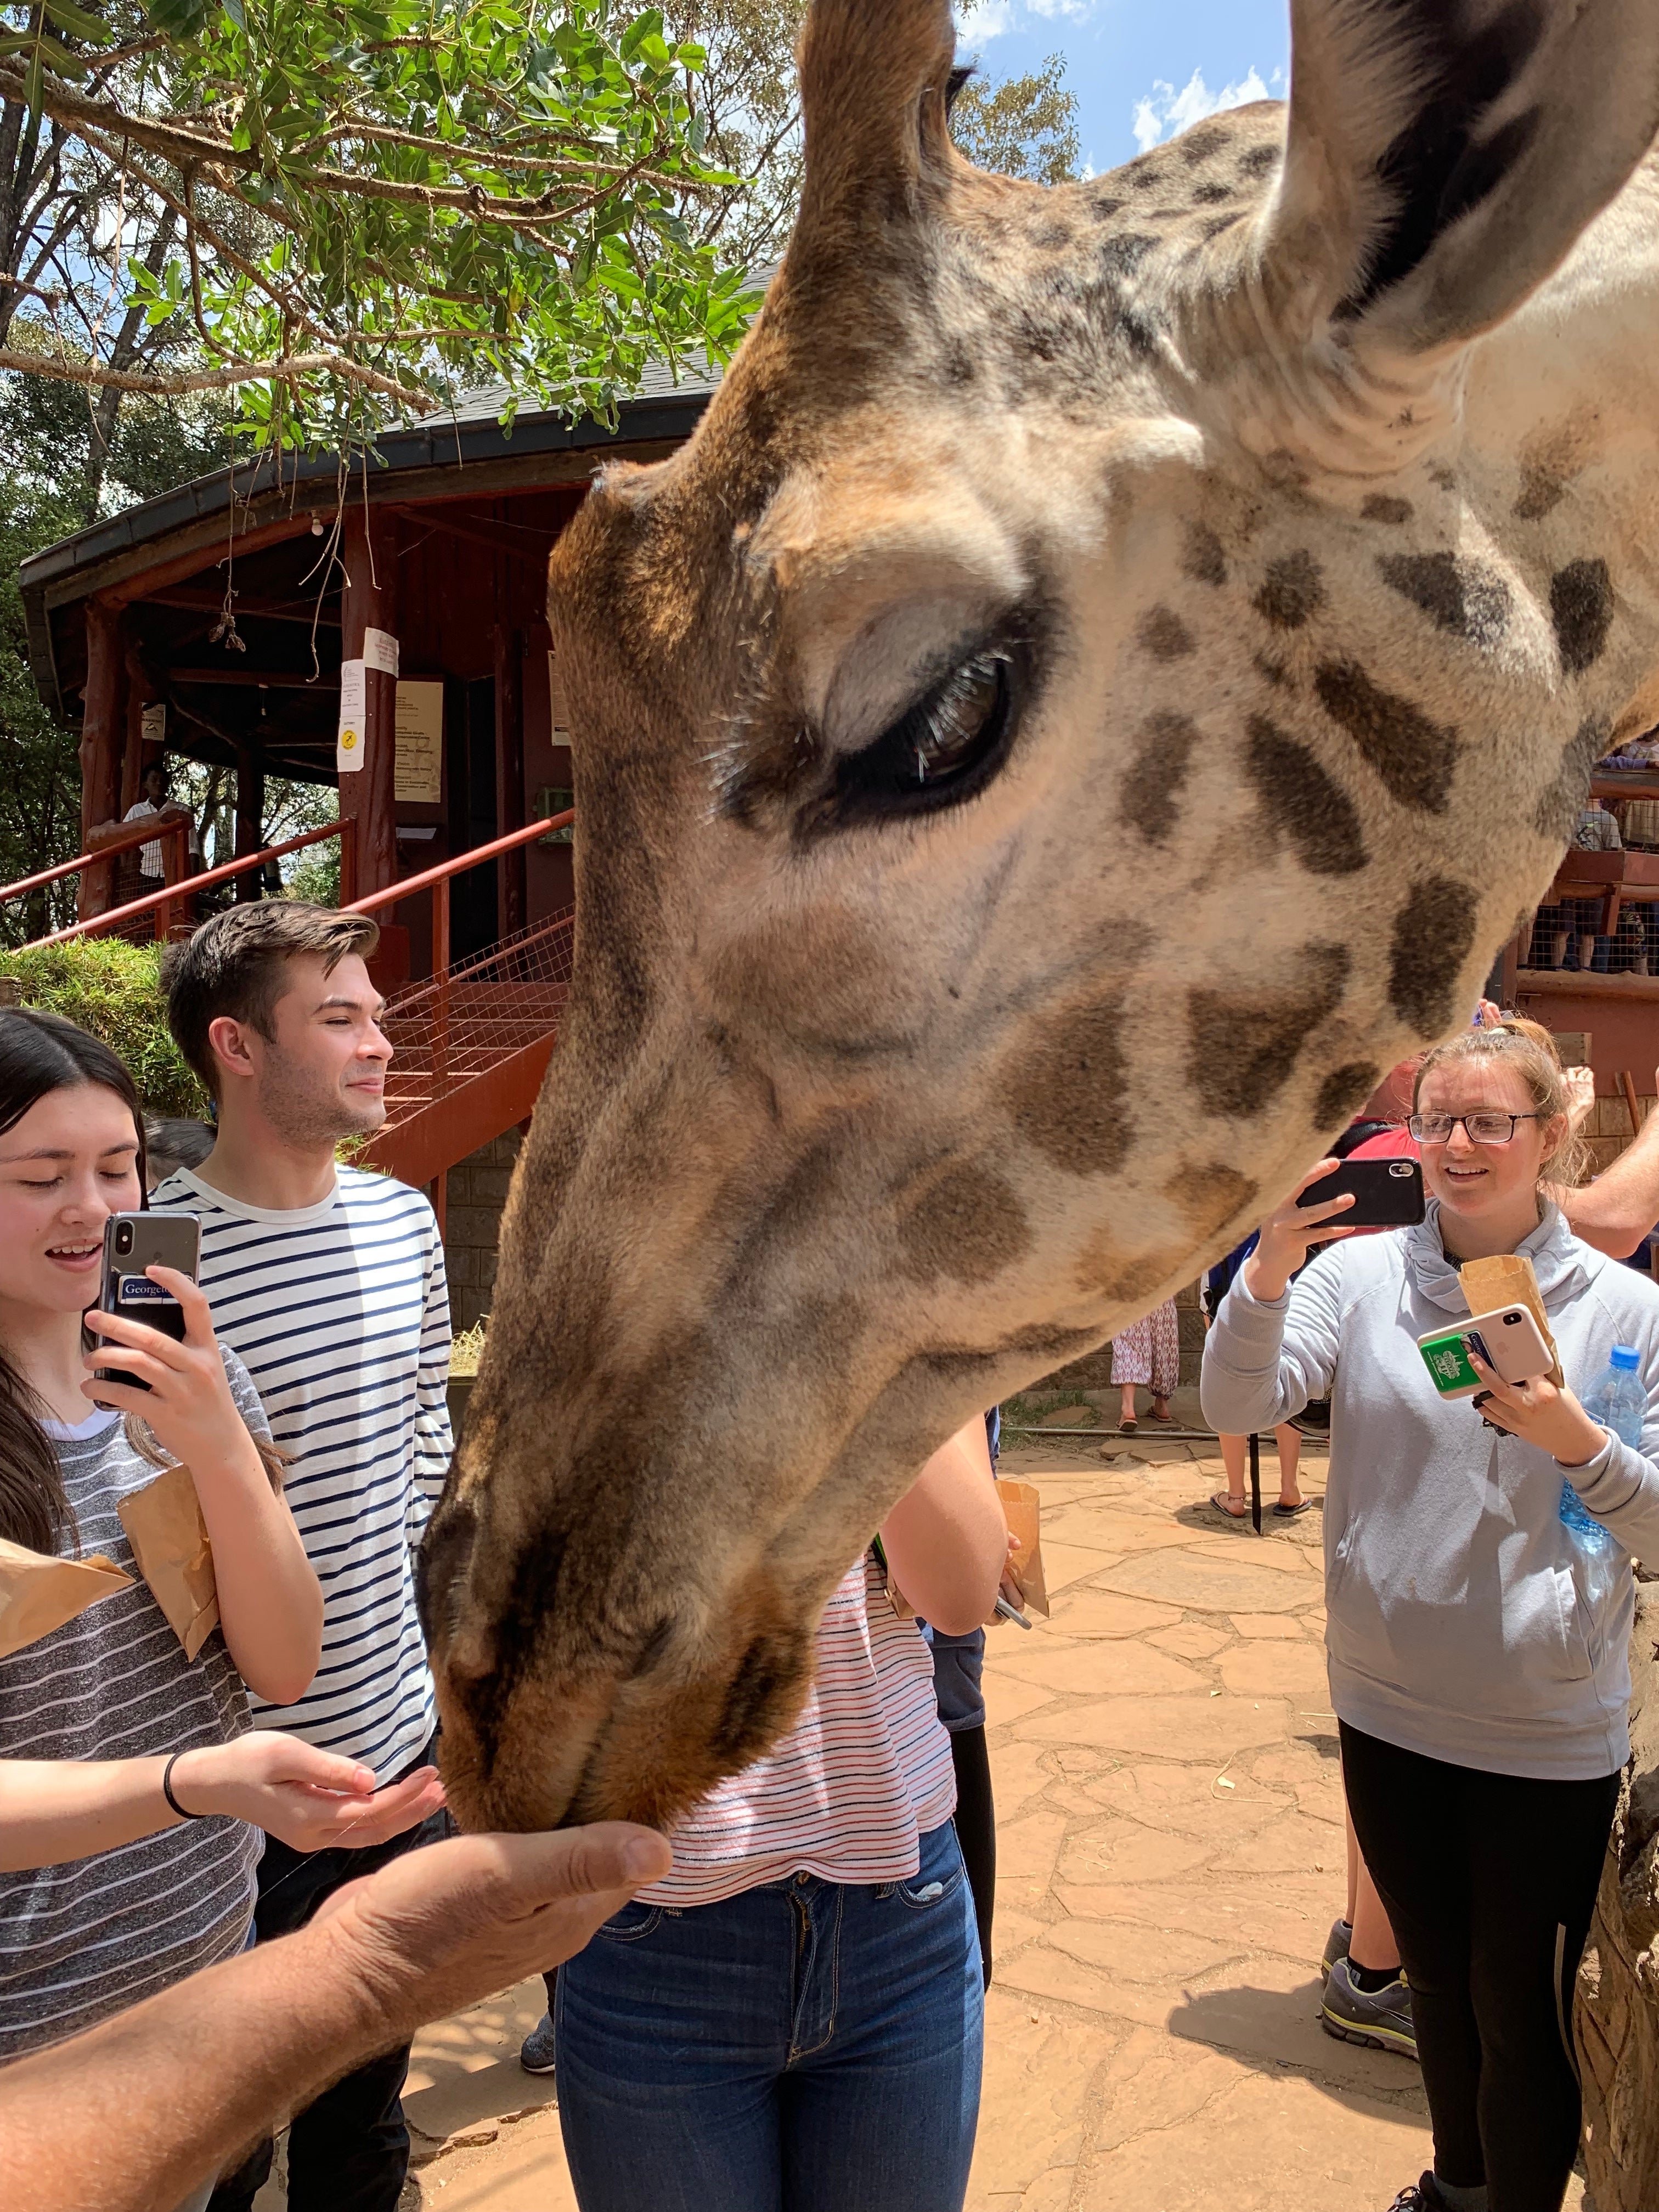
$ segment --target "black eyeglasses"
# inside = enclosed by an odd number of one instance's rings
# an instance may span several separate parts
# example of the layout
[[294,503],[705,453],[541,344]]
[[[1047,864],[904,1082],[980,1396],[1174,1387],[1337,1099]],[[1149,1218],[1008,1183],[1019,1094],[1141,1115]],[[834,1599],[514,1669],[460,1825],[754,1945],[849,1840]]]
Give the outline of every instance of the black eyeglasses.
[[1504,1145],[1511,1142],[1520,1120],[1544,1118],[1536,1112],[1519,1114],[1492,1111],[1480,1111],[1462,1115],[1438,1113],[1414,1113],[1408,1117],[1407,1126],[1411,1135],[1420,1143],[1442,1144],[1449,1141],[1455,1127],[1461,1122],[1471,1144]]

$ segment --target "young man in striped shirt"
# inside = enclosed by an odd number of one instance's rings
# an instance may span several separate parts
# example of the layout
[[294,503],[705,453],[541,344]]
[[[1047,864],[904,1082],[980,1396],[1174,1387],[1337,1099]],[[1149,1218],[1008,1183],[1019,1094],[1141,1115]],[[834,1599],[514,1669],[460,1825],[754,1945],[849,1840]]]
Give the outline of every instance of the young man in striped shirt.
[[[364,964],[379,933],[368,918],[276,899],[235,907],[210,919],[169,957],[165,974],[171,1031],[217,1103],[217,1143],[198,1170],[177,1171],[154,1192],[152,1205],[200,1215],[203,1279],[217,1332],[246,1364],[277,1443],[292,1454],[285,1493],[325,1597],[322,1663],[306,1697],[280,1710],[252,1700],[260,1725],[283,1728],[372,1767],[383,1784],[428,1762],[435,1728],[434,1698],[414,1601],[413,1555],[451,1458],[447,1390],[450,1328],[443,1251],[426,1197],[388,1177],[336,1164],[337,1140],[380,1127],[390,1045],[377,1024],[384,1006]],[[349,2074],[293,2121],[288,2161],[290,2212],[396,2212],[410,2148],[399,2100],[409,2053],[405,2046]],[[259,1873],[258,1934],[264,1940],[301,1925],[336,1887],[444,1832],[442,1814],[380,1848],[298,1856],[269,1838]],[[215,2192],[216,2212],[246,2212],[270,2168],[267,2142]]]

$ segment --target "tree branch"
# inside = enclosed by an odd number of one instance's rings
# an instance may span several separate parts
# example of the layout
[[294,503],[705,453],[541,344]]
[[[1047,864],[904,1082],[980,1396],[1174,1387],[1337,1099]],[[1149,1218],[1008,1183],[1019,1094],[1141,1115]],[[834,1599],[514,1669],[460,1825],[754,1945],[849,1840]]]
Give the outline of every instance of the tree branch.
[[0,368],[56,379],[93,388],[173,397],[258,381],[293,383],[313,374],[337,376],[376,392],[424,414],[441,404],[427,394],[331,352],[286,356],[261,362],[235,362],[215,369],[174,374],[143,374],[107,369],[100,363],[78,363],[46,355],[0,348]]

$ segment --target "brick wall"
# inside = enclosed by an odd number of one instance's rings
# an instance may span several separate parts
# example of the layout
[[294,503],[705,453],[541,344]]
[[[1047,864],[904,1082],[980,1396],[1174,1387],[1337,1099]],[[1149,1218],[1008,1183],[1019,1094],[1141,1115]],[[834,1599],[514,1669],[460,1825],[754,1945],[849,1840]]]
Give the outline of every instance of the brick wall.
[[522,1139],[516,1127],[478,1150],[448,1171],[445,1243],[453,1325],[458,1330],[472,1327],[490,1310],[497,1265],[501,1217]]

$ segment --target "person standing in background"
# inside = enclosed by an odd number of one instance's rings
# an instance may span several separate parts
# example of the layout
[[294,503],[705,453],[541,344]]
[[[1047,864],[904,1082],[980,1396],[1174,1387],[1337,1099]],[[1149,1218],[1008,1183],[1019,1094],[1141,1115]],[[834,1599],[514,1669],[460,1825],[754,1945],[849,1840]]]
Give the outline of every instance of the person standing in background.
[[[216,1144],[199,1169],[179,1170],[155,1191],[153,1204],[200,1215],[203,1281],[219,1334],[242,1358],[289,1464],[285,1492],[325,1595],[322,1664],[308,1692],[286,1707],[254,1703],[259,1722],[360,1762],[384,1784],[431,1763],[435,1736],[435,1698],[416,1608],[412,1559],[452,1455],[446,1396],[451,1332],[442,1249],[427,1199],[389,1177],[336,1164],[337,1141],[380,1127],[390,1045],[378,1025],[383,1005],[364,964],[379,936],[371,920],[284,900],[236,906],[214,917],[168,956],[163,973],[172,1035],[217,1104]],[[287,2197],[292,2212],[395,2212],[407,2170],[409,2140],[398,2100],[409,2057],[406,2045],[358,2067],[293,2119]],[[261,1866],[256,1923],[261,1942],[301,1926],[340,1885],[448,1831],[441,1812],[374,1850],[296,1853],[270,1838]],[[217,2212],[246,2212],[271,2164],[267,2142],[215,2191]]]
[[1111,1340],[1113,1384],[1121,1391],[1120,1432],[1133,1435],[1138,1428],[1135,1391],[1138,1385],[1150,1388],[1152,1419],[1163,1425],[1173,1420],[1169,1401],[1179,1381],[1179,1323],[1174,1300],[1170,1299]]

